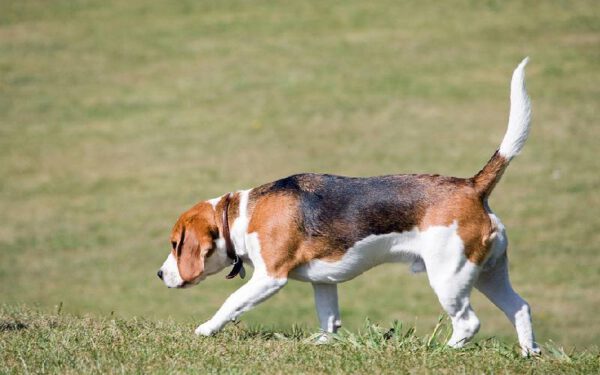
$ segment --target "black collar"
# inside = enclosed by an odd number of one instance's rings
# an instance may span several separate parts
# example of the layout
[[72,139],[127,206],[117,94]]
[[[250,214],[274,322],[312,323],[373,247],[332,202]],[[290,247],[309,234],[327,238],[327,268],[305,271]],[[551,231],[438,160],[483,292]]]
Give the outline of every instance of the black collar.
[[239,274],[242,279],[245,277],[245,271],[243,267],[243,262],[241,258],[236,254],[234,245],[230,235],[228,212],[229,206],[231,199],[231,193],[228,193],[225,198],[223,210],[222,221],[222,229],[224,240],[225,240],[227,256],[232,260],[233,267],[229,274],[226,277],[226,279],[231,279]]

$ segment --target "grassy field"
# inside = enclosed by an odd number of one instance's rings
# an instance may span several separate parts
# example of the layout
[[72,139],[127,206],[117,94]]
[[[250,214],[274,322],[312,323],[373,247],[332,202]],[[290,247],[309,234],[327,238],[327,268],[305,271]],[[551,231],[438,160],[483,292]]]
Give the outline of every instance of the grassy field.
[[[246,366],[234,355],[235,370],[312,371],[368,371],[370,364],[381,370],[427,371],[460,365],[459,371],[577,371],[552,356],[532,364],[516,359],[512,349],[516,339],[511,326],[497,309],[475,292],[473,305],[483,324],[476,344],[459,354],[418,344],[410,351],[399,345],[363,351],[342,345],[324,348],[302,344],[317,327],[310,285],[292,281],[282,292],[242,318],[243,324],[214,339],[193,339],[192,328],[207,319],[240,283],[217,276],[192,290],[167,290],[154,274],[169,251],[168,234],[178,214],[195,202],[299,172],[311,171],[361,176],[410,172],[429,172],[468,177],[478,171],[499,144],[507,123],[509,74],[519,61],[529,54],[528,85],[534,108],[533,131],[522,155],[514,161],[491,198],[491,205],[509,229],[512,282],[532,306],[539,342],[565,348],[582,370],[598,363],[600,292],[600,179],[597,142],[600,137],[600,7],[597,1],[459,1],[379,2],[155,1],[8,1],[0,1],[0,279],[2,372],[34,370],[44,362],[46,371],[142,371],[175,369],[174,358],[183,360],[181,371],[208,365],[194,358],[208,355],[215,370],[236,350],[226,346],[230,338],[253,363]],[[357,335],[366,318],[387,328],[395,319],[416,328],[415,341],[432,333],[442,311],[424,276],[410,274],[405,265],[382,266],[340,287],[343,326]],[[97,348],[78,362],[66,362],[69,350],[82,351],[78,343]],[[275,356],[278,368],[260,361]],[[27,329],[11,329],[20,320]],[[135,342],[135,353],[125,350]]]
[[361,373],[369,374],[398,373],[550,373],[554,374],[571,373],[594,374],[600,371],[599,353],[585,352],[570,353],[555,344],[544,345],[544,357],[533,359],[522,358],[513,347],[494,339],[485,340],[458,351],[448,348],[445,343],[450,333],[449,326],[443,322],[431,334],[419,336],[412,329],[399,324],[380,326],[368,322],[358,331],[340,333],[332,343],[318,346],[309,332],[294,325],[276,331],[262,327],[229,326],[220,336],[208,338],[191,337],[187,331],[193,327],[168,320],[122,319],[109,316],[101,318],[79,317],[57,314],[42,314],[24,307],[0,307],[0,316],[3,339],[0,343],[0,372],[121,373]]

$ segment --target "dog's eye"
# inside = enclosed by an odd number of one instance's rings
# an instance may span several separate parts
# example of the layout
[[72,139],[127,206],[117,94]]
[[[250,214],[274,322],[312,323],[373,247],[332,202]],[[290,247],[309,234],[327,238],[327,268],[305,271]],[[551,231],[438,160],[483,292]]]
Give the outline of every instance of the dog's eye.
[[173,250],[176,248],[177,243],[175,241],[171,241],[171,243]]

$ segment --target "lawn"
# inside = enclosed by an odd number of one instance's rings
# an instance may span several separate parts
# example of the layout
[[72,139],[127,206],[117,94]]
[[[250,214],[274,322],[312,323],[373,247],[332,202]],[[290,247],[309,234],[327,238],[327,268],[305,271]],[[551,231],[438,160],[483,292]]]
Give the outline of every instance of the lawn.
[[195,337],[189,333],[190,325],[178,324],[171,320],[123,319],[109,315],[101,318],[66,315],[59,311],[42,314],[29,308],[1,306],[0,314],[3,339],[0,343],[0,373],[50,372],[55,373],[222,373],[333,373],[397,374],[422,373],[547,373],[558,374],[579,373],[592,374],[600,371],[598,352],[583,351],[569,352],[554,343],[543,345],[544,356],[537,358],[522,358],[515,347],[491,338],[457,351],[444,345],[450,333],[448,324],[442,321],[435,330],[426,335],[419,335],[399,322],[385,326],[379,326],[367,321],[357,332],[341,332],[331,344],[317,345],[312,335],[304,329],[293,325],[278,331],[261,327],[248,327],[243,324],[228,327],[217,337]]
[[[216,348],[224,355],[234,355],[225,345],[230,335],[257,366],[237,369],[310,372],[306,359],[327,357],[333,371],[367,371],[366,362],[424,372],[464,362],[464,372],[491,371],[480,359],[497,350],[496,371],[522,372],[535,367],[520,360],[511,368],[500,348],[512,348],[517,338],[503,314],[475,291],[473,305],[483,325],[472,348],[455,354],[442,350],[446,362],[437,362],[438,351],[419,344],[415,357],[404,351],[397,363],[387,354],[403,352],[399,345],[388,346],[380,363],[378,351],[350,350],[357,362],[344,363],[342,345],[324,349],[301,344],[318,327],[310,285],[292,281],[277,296],[242,317],[241,325],[219,338],[193,340],[192,328],[210,317],[242,280],[226,281],[221,274],[190,290],[168,290],[154,275],[170,249],[168,234],[178,215],[196,202],[299,172],[324,172],[354,176],[422,172],[470,177],[481,168],[501,141],[508,117],[508,84],[512,70],[524,56],[532,57],[526,74],[535,117],[529,141],[493,193],[490,204],[508,228],[512,280],[516,289],[531,303],[538,341],[598,362],[600,285],[600,179],[597,142],[600,137],[600,7],[597,1],[456,1],[382,2],[154,1],[0,1],[0,303],[4,303],[2,325],[22,320],[28,329],[2,329],[3,371],[32,371],[46,358],[57,357],[55,344],[72,324],[81,340],[110,340],[110,326],[131,327],[118,333],[125,344],[145,334],[140,343],[167,345],[169,349],[151,358],[102,343],[97,359],[59,366],[48,358],[47,371],[122,371],[176,370],[163,360],[184,344],[184,370],[193,369],[192,356]],[[399,319],[420,338],[431,335],[442,311],[424,275],[412,275],[404,264],[379,267],[339,288],[344,327],[358,335],[367,318],[385,328]],[[259,362],[279,347],[284,364],[273,368]],[[292,341],[264,339],[277,334],[292,336]],[[557,364],[550,353],[544,363],[543,367]],[[60,323],[55,331],[48,327],[53,318]],[[292,360],[295,349],[306,355]]]

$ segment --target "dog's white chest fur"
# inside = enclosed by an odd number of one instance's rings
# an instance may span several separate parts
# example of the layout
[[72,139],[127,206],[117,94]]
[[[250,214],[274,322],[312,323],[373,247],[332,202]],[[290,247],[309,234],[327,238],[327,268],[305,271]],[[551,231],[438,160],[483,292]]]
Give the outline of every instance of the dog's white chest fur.
[[337,283],[350,280],[380,264],[394,262],[413,262],[413,271],[424,271],[423,264],[421,259],[423,249],[431,249],[434,243],[447,243],[449,238],[455,236],[456,251],[452,251],[453,257],[462,255],[462,242],[456,233],[456,225],[451,225],[447,227],[441,226],[431,227],[422,232],[417,228],[407,232],[378,235],[371,235],[358,242],[346,252],[342,258],[336,261],[314,260],[293,270],[289,277],[296,280],[321,283]]

